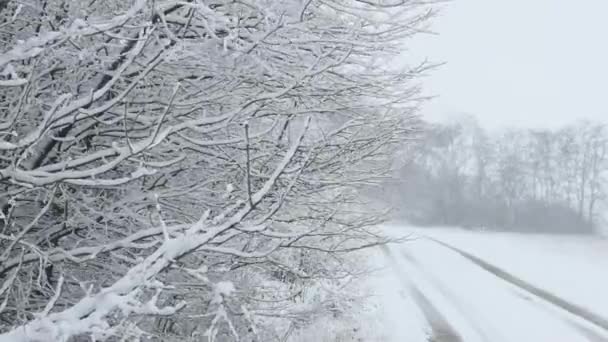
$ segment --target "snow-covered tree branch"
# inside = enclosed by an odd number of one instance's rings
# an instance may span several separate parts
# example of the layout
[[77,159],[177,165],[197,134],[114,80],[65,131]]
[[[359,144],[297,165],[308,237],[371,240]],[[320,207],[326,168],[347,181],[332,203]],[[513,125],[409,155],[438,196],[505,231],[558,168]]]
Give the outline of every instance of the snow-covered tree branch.
[[349,278],[355,274],[347,254],[352,251],[388,241],[371,228],[383,219],[382,213],[364,211],[359,187],[377,183],[388,174],[392,151],[412,135],[420,99],[415,79],[428,65],[394,68],[394,58],[406,38],[420,31],[433,10],[418,2],[336,0],[322,1],[250,1],[154,0],[73,2],[57,0],[39,0],[32,2],[0,2],[0,156],[0,341],[66,341],[72,338],[178,341],[204,335],[208,341],[234,339],[271,340],[310,318],[313,309],[303,307],[303,292],[319,283]]

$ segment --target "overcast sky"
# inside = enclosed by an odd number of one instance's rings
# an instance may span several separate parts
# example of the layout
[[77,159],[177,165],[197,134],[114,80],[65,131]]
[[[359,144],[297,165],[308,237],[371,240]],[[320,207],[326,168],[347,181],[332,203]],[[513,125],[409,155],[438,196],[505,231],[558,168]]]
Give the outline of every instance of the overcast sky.
[[421,36],[410,44],[412,54],[417,57],[427,56],[434,61],[446,61],[445,65],[433,72],[424,82],[427,93],[440,96],[422,110],[425,117],[432,120],[460,113],[475,114],[484,126],[558,126],[581,118],[608,121],[608,0],[454,0],[444,7],[439,17],[435,18],[432,27],[438,36]]

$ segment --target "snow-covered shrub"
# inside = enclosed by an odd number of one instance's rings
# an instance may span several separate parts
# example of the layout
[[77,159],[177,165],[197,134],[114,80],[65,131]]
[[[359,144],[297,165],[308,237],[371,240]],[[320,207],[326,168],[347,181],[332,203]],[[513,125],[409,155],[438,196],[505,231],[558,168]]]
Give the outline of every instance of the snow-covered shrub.
[[296,323],[304,326],[313,311],[332,311],[332,307],[302,301],[304,292],[331,278],[339,282],[351,273],[348,252],[387,241],[370,229],[383,216],[351,209],[359,202],[358,186],[373,184],[386,175],[393,149],[409,137],[419,99],[413,79],[425,66],[401,69],[385,65],[432,12],[417,2],[376,0],[282,1],[123,0],[97,1],[39,0],[27,3],[0,0],[0,206],[0,341],[62,341],[83,339],[184,341],[189,339],[274,341]]

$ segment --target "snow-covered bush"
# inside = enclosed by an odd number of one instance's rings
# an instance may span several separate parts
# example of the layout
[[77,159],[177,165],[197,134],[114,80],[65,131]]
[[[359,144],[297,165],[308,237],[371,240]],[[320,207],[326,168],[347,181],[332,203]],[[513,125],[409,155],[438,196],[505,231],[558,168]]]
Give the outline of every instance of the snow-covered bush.
[[385,65],[400,49],[404,39],[417,32],[432,12],[416,1],[361,0],[205,1],[134,0],[84,1],[40,0],[28,2],[0,1],[0,316],[0,341],[121,340],[161,340],[165,341],[246,339],[260,341],[277,340],[295,326],[305,325],[314,311],[332,311],[334,306],[307,302],[305,291],[327,280],[343,281],[353,273],[348,252],[387,241],[370,228],[382,219],[382,214],[362,212],[357,188],[374,183],[386,175],[392,150],[410,136],[419,99],[413,80],[426,66],[401,69]]

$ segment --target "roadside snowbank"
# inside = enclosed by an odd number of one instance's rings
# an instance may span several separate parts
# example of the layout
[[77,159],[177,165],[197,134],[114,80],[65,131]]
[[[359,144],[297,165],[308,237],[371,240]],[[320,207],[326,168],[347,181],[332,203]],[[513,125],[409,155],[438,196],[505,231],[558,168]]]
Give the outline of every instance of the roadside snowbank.
[[366,298],[355,311],[337,319],[328,318],[318,321],[291,338],[290,342],[341,342],[345,341],[376,342],[427,342],[430,329],[418,307],[413,300],[407,286],[395,270],[395,266],[378,247],[363,252],[362,260],[366,260],[375,271],[366,278],[362,278],[345,290],[350,291],[356,291],[358,295],[362,295]]

